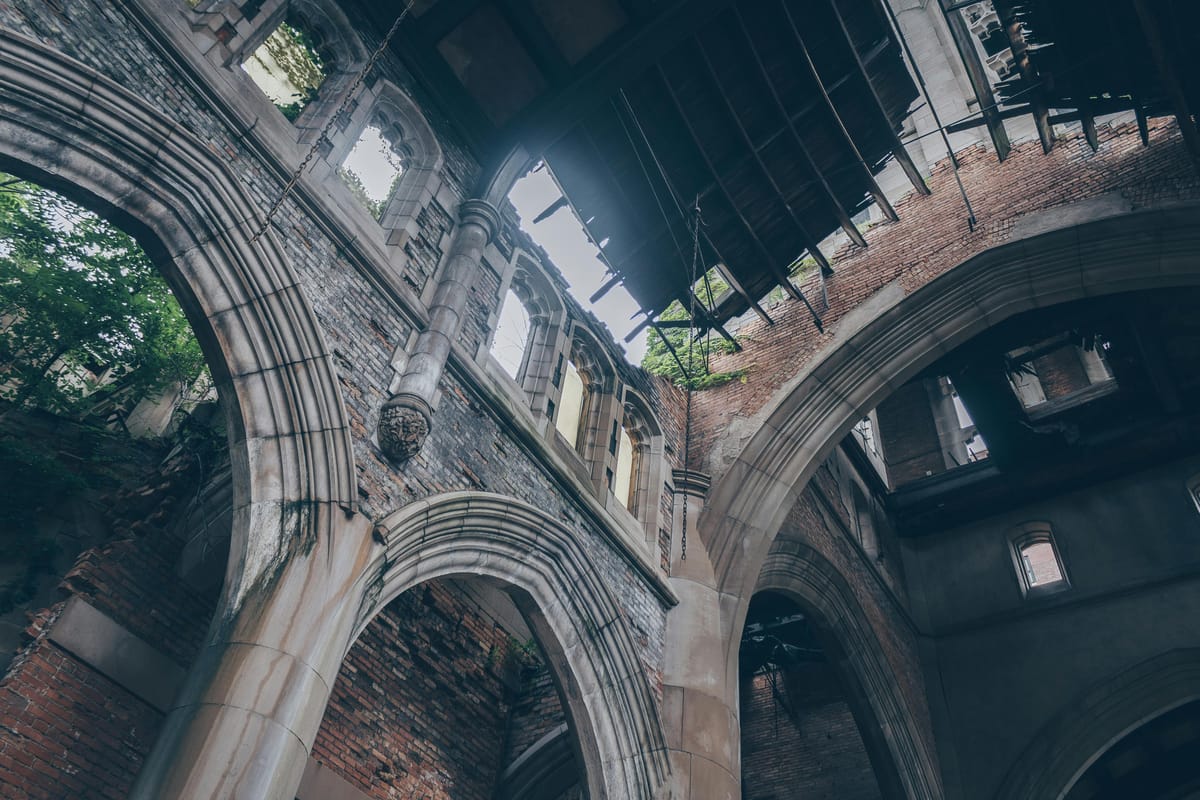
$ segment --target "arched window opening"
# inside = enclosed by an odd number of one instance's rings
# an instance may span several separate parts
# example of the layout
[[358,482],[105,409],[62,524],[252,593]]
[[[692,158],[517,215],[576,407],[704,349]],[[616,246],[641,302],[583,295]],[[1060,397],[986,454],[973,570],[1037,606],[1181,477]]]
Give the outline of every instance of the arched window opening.
[[383,120],[377,120],[366,126],[339,169],[339,173],[353,194],[370,212],[376,220],[380,220],[387,205],[407,168],[407,154],[400,139],[385,133]]
[[561,376],[561,389],[555,424],[557,430],[572,448],[577,449],[580,443],[580,430],[588,397],[588,388],[579,370],[571,360],[564,358]]
[[1020,525],[1009,535],[1013,559],[1023,594],[1028,597],[1063,590],[1070,587],[1062,561],[1049,524],[1037,522]]
[[[0,173],[0,476],[0,667],[8,699],[0,713],[0,744],[16,769],[0,771],[0,796],[62,796],[70,762],[81,764],[105,747],[105,730],[94,721],[118,717],[138,721],[138,730],[87,779],[89,787],[105,795],[126,797],[163,721],[162,712],[197,652],[218,600],[226,567],[234,502],[226,430],[202,351],[175,293],[141,244],[112,223],[55,192],[11,175]],[[146,691],[145,664],[165,665],[157,693]],[[40,773],[29,766],[43,761],[46,746],[65,757]],[[45,694],[72,699],[46,715]],[[34,618],[42,620],[34,634],[26,625]],[[22,732],[37,729],[36,743]]]
[[299,20],[289,17],[274,30],[241,66],[286,118],[295,123],[304,108],[313,101],[333,66],[331,56],[322,50],[316,34]]
[[492,355],[510,377],[515,380],[520,381],[530,340],[531,324],[531,317],[523,302],[511,288],[506,294],[499,316],[490,351]]
[[613,494],[623,507],[632,511],[636,511],[637,468],[638,454],[633,437],[625,426],[621,425],[618,432],[618,439],[616,457],[616,467]]

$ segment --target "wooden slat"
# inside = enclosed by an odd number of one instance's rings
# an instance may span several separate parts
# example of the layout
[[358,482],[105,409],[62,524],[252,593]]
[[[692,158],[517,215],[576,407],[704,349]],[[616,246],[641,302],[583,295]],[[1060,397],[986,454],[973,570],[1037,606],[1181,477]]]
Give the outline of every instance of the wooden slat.
[[971,85],[999,160],[1003,161],[1012,149],[1001,117],[997,112],[995,98],[984,67],[976,49],[975,38],[969,29],[959,10],[947,11],[943,0],[939,0],[939,6],[942,10]]
[[[866,247],[866,241],[856,227],[820,167],[814,159],[782,101],[770,77],[741,14],[736,14],[738,25],[763,83],[767,88],[784,123],[806,165],[821,185],[822,190],[842,229],[860,247]],[[784,205],[803,238],[805,247],[810,253],[816,251],[816,242],[775,182],[775,177],[768,168],[733,106],[728,95],[702,41],[697,35],[696,44],[710,80],[715,84],[726,110],[747,148],[753,152],[758,167]]]
[[892,140],[892,153],[900,164],[915,189],[921,194],[930,195],[930,190],[911,158],[892,124],[878,91],[871,80],[866,64],[854,43],[848,28],[835,0],[827,0],[839,25],[846,46],[852,55],[860,78],[866,86],[874,109],[882,121],[882,125]]
[[1200,139],[1181,80],[1174,67],[1173,61],[1167,49],[1166,41],[1158,19],[1145,0],[1134,0],[1134,6],[1140,21],[1144,37],[1151,52],[1152,57],[1171,102],[1184,141],[1195,162],[1200,166]]
[[1002,2],[996,1],[994,7],[1006,32],[1014,60],[1023,80],[1028,87],[1029,106],[1043,151],[1048,154],[1053,149],[1055,142],[1052,126],[1049,121],[1049,110],[1040,77],[1033,66],[1022,31],[1022,26],[1008,1]]
[[[709,80],[716,88],[728,116],[734,124],[744,145],[752,154],[756,164],[778,199],[782,203],[799,232],[807,250],[811,253],[816,249],[816,242],[793,208],[764,161],[758,148],[747,131],[721,82],[720,77],[702,41],[697,36],[695,43]],[[861,247],[868,246],[804,143],[773,87],[749,34],[743,24],[741,29],[761,76],[770,90],[778,109],[793,137],[805,163],[821,185],[839,223],[853,241]]]
[[[817,87],[827,113],[833,120],[836,127],[858,164],[861,177],[867,182],[868,190],[878,206],[889,220],[897,222],[898,216],[890,202],[882,191],[832,100],[828,90],[812,58],[805,41],[788,8],[786,0],[781,0],[781,7],[786,17],[793,36],[799,47],[812,79]],[[742,29],[747,30],[739,9],[734,8]]]
[[803,299],[803,296],[791,282],[786,270],[777,262],[732,198],[731,194],[713,165],[711,158],[703,147],[686,112],[683,108],[668,78],[659,64],[656,72],[670,99],[674,108],[684,124],[695,146],[721,193],[764,260],[768,269],[780,284],[796,299]]

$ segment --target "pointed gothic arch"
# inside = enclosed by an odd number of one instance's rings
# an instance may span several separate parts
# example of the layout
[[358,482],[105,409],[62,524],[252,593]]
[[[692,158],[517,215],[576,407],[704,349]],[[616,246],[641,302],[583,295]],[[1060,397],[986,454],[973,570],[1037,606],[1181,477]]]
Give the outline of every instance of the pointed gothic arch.
[[657,797],[669,771],[664,736],[656,703],[630,631],[604,579],[575,534],[543,511],[509,497],[479,492],[453,492],[413,503],[383,519],[375,528],[386,544],[376,567],[378,578],[360,611],[352,643],[376,614],[404,591],[432,579],[459,576],[485,577],[504,583],[530,623],[550,663],[581,751],[585,780],[592,800]]

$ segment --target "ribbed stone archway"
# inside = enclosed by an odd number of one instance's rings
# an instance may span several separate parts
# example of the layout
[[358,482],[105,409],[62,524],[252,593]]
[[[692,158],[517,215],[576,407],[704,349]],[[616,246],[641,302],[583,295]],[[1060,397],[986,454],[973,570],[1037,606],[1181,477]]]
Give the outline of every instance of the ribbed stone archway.
[[[335,529],[346,528],[356,500],[351,438],[333,366],[312,310],[273,232],[250,241],[263,216],[216,150],[141,98],[66,55],[10,31],[0,31],[0,168],[56,190],[106,216],[137,237],[177,294],[203,346],[228,416],[234,480],[234,507],[230,562],[221,603],[205,644],[138,780],[135,797],[226,797],[291,798],[307,757],[305,710],[323,707],[328,685],[317,655],[328,644],[320,625],[301,630],[279,622],[293,618],[302,585],[335,608],[353,582],[353,552],[370,546],[366,529],[336,539],[350,553],[348,573],[310,557],[315,545],[332,541]],[[256,679],[265,673],[288,678],[268,683]]]
[[580,747],[590,797],[594,800],[659,797],[669,768],[657,705],[633,639],[614,597],[576,534],[542,511],[512,498],[480,492],[454,492],[410,504],[381,521],[375,529],[385,542],[385,554],[376,562],[377,579],[359,615],[355,638],[375,615],[402,592],[431,579],[458,576],[486,577],[504,583],[529,622],[550,662]]
[[763,565],[755,592],[772,591],[791,596],[804,609],[817,616],[815,622],[832,636],[851,683],[857,687],[865,713],[857,722],[880,776],[882,784],[895,781],[906,798],[938,798],[943,795],[937,761],[919,730],[915,712],[904,700],[876,633],[846,580],[824,556],[806,545],[793,541],[780,541],[775,544]]
[[[1061,215],[1063,219],[1077,223],[1009,242],[972,257],[909,295],[881,303],[858,323],[844,321],[833,342],[776,394],[754,436],[728,470],[716,480],[697,527],[712,559],[718,590],[729,599],[722,605],[739,610],[722,622],[727,633],[738,627],[766,555],[789,510],[813,473],[866,410],[870,410],[928,364],[993,325],[1023,311],[1091,296],[1154,288],[1200,284],[1200,207],[1192,205],[1122,214],[1078,223],[1081,213]],[[1052,223],[1055,210],[1044,212]]]
[[1061,800],[1094,761],[1124,736],[1147,722],[1180,706],[1200,698],[1200,649],[1190,648],[1169,651],[1135,666],[1085,691],[1068,703],[1034,738],[1014,763],[996,796],[996,800],[1023,800],[1028,797]]

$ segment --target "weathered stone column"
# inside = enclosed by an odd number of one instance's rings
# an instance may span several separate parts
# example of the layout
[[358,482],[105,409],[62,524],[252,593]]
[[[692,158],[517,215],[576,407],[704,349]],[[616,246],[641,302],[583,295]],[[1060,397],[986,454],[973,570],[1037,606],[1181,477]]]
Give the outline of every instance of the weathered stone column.
[[471,284],[477,276],[484,250],[498,230],[500,219],[498,211],[485,200],[464,200],[459,209],[460,220],[451,245],[443,275],[437,287],[429,312],[429,323],[419,336],[396,391],[382,407],[378,429],[378,441],[385,454],[394,461],[404,461],[419,452],[429,432],[432,420],[432,403],[455,336],[459,331]]
[[129,797],[133,800],[292,800],[300,782],[340,665],[353,633],[369,576],[368,566],[378,553],[365,518],[361,516],[343,523],[328,542],[291,555],[270,583],[252,591],[235,614],[224,612],[213,625]]
[[[672,546],[670,583],[680,602],[668,615],[665,647],[663,720],[672,764],[672,800],[737,800],[740,796],[740,732],[737,703],[736,674],[730,674],[728,650],[722,630],[722,609],[711,562],[695,529],[709,486],[709,476],[695,471],[674,470],[676,506]],[[686,559],[684,555],[681,523],[684,503],[687,508]]]

